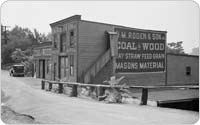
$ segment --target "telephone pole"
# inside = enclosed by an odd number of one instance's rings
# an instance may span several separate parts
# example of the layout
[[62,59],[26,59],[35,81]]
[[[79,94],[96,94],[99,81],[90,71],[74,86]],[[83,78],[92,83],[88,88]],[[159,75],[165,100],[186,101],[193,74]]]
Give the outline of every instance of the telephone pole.
[[7,44],[8,40],[7,33],[7,28],[11,27],[9,26],[5,26],[1,25],[1,39],[2,43],[4,39],[5,42],[3,43]]

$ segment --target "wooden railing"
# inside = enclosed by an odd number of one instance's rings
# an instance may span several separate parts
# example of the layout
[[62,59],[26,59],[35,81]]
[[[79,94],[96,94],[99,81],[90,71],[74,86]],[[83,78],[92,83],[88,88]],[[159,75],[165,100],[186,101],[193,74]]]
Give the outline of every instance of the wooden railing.
[[85,73],[84,71],[84,83],[88,83],[92,81],[92,80],[97,74],[105,65],[110,59],[111,57],[111,50],[109,50],[111,49],[107,50],[104,54],[100,56],[101,57],[97,59],[86,71]]
[[95,84],[87,84],[83,83],[69,82],[60,82],[56,81],[42,80],[41,83],[41,89],[45,90],[45,83],[46,83],[50,84],[47,86],[49,86],[48,90],[51,91],[53,83],[54,84],[58,84],[58,93],[63,93],[63,85],[70,85],[72,88],[72,96],[76,97],[78,93],[77,91],[77,87],[95,87],[97,91],[96,92],[97,97],[104,95],[105,89],[108,88],[113,88],[124,89],[135,88],[142,89],[142,93],[141,100],[140,104],[143,105],[147,105],[148,97],[148,89],[199,89],[199,86],[197,85],[178,86],[133,86],[117,85],[111,85]]

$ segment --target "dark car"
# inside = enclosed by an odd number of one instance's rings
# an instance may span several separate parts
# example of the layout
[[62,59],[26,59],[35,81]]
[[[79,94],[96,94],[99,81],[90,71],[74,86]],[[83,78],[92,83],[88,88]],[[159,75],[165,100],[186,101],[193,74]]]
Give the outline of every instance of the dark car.
[[24,76],[25,75],[24,70],[24,65],[13,65],[11,69],[10,70],[10,76]]

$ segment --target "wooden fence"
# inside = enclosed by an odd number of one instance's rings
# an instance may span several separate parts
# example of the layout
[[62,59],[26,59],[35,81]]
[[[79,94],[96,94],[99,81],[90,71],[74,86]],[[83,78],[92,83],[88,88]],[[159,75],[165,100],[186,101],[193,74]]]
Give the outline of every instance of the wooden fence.
[[135,88],[142,89],[141,101],[140,104],[142,105],[146,105],[148,100],[148,90],[151,89],[199,89],[199,86],[197,85],[193,85],[177,86],[132,86],[116,85],[112,86],[110,85],[94,84],[88,84],[72,82],[64,82],[54,81],[46,80],[42,80],[41,83],[41,89],[45,90],[45,83],[47,83],[49,84],[48,88],[49,86],[48,90],[51,91],[53,83],[54,84],[58,84],[58,93],[63,93],[63,86],[66,85],[70,85],[72,88],[72,95],[70,96],[77,97],[78,92],[77,90],[78,86],[83,87],[95,87],[97,91],[96,90],[97,97],[105,95],[104,94],[104,92],[106,88],[110,88],[123,89]]

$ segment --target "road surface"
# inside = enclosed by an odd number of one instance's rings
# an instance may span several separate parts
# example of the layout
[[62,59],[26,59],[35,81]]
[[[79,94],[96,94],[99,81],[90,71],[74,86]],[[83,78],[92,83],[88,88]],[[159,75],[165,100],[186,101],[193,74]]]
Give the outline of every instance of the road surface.
[[144,123],[153,124],[159,124],[163,123],[168,124],[174,123],[172,124],[185,123],[192,124],[198,121],[199,116],[198,112],[189,111],[173,109],[166,108],[162,108],[147,106],[142,106],[135,104],[107,104],[100,102],[78,98],[72,97],[68,97],[63,94],[57,94],[52,92],[48,92],[40,89],[40,79],[17,77],[10,77],[7,71],[1,71],[1,88],[9,98],[6,102],[6,106],[7,105],[17,112],[33,116],[36,120],[36,121],[40,123],[53,124],[57,123],[58,124],[62,123],[63,124],[98,125],[102,124],[109,125],[121,125],[146,124]]

